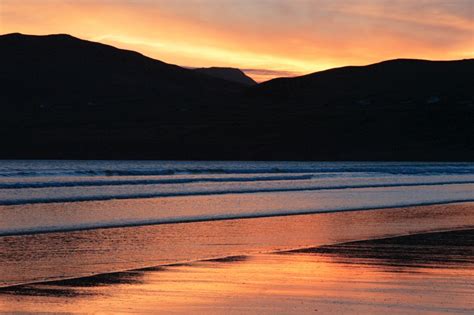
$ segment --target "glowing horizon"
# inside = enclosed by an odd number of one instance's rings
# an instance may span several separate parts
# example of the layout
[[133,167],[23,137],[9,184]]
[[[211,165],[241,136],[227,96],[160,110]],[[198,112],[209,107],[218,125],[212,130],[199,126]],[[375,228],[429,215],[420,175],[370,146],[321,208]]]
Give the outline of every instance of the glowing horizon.
[[348,65],[363,65],[396,58],[410,58],[440,60],[448,60],[470,58],[474,57],[474,2],[467,0],[452,1],[446,0],[416,1],[360,0],[333,1],[325,0],[264,0],[260,1],[242,0],[175,0],[171,2],[163,0],[95,0],[72,1],[68,0],[23,1],[3,0],[0,4],[0,29],[2,34],[17,32],[28,34],[47,34],[66,33],[83,39],[100,42],[118,47],[137,51],[155,59],[187,67],[202,67],[219,66],[240,68],[259,82],[279,76],[301,75],[330,68]]

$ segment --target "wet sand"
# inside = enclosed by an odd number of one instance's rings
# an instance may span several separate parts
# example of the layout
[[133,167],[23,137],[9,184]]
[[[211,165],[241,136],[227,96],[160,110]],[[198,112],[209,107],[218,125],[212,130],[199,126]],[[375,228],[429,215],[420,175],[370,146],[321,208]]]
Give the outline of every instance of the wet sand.
[[256,313],[261,314],[312,313],[316,312],[340,314],[344,313],[379,314],[386,312],[393,314],[448,313],[470,314],[474,309],[474,230],[436,233],[348,243],[287,252],[231,257],[96,276],[78,279],[7,288],[0,290],[0,311],[41,312],[117,313],[121,312],[146,313]]
[[[474,310],[474,220],[472,203],[325,214],[208,222],[62,233],[54,233],[0,238],[0,270],[4,288],[0,289],[0,312],[127,313],[181,313],[276,314],[299,313],[421,314],[445,313],[471,314]],[[21,281],[39,283],[10,286]],[[53,281],[60,277],[76,279]],[[223,257],[210,259],[204,257]]]

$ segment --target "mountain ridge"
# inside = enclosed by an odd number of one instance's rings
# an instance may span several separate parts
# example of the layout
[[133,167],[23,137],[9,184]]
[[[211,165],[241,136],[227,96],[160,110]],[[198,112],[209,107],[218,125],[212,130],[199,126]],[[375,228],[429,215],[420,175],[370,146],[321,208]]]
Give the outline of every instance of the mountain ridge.
[[206,68],[196,68],[192,70],[216,77],[235,82],[243,84],[247,86],[252,86],[258,84],[252,78],[248,76],[241,70],[237,68],[223,67],[210,67]]
[[37,36],[11,34],[0,36],[0,127],[2,146],[0,158],[136,159],[275,160],[474,160],[474,93],[471,88],[474,60],[436,61],[396,59],[365,66],[340,67],[293,78],[280,78],[249,86],[158,61],[138,53],[80,39],[67,35]]

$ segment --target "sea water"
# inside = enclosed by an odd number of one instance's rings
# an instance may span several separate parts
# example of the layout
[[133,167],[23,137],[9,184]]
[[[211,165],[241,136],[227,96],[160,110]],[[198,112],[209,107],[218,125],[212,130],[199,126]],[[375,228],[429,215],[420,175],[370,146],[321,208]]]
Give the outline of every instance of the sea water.
[[297,214],[386,208],[469,201],[474,201],[474,163],[370,162],[296,162],[148,161],[19,161],[0,161],[0,235],[11,235],[108,227],[134,226],[138,225],[273,216]]

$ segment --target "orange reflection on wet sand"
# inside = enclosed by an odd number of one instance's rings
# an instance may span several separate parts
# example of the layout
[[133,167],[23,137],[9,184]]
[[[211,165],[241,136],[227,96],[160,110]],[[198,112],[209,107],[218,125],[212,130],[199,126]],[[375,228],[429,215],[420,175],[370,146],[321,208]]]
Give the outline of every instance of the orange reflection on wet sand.
[[250,255],[267,252],[332,244],[358,240],[370,239],[424,232],[472,228],[474,224],[474,203],[458,203],[452,204],[363,211],[339,212],[323,214],[299,215],[249,219],[242,219],[120,228],[4,237],[0,237],[0,286],[82,277],[105,273],[214,258],[236,255]]
[[[316,248],[312,250],[233,257],[117,274],[107,275],[80,281],[75,280],[48,284],[32,285],[0,294],[1,311],[113,313],[122,312],[145,313],[256,313],[260,314],[313,313],[317,311],[324,313],[398,314],[441,313],[469,313],[474,307],[472,298],[474,279],[474,249],[472,245],[474,233],[470,231],[436,233],[419,237],[389,239],[385,244],[369,241]],[[459,256],[458,248],[462,250],[463,255]]]

